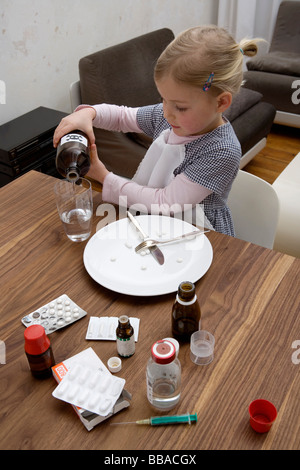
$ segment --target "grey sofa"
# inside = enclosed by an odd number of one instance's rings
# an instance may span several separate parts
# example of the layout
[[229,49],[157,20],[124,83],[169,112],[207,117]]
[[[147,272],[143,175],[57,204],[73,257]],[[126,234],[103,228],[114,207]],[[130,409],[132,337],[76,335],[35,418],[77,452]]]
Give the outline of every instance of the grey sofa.
[[296,127],[300,127],[300,1],[285,1],[280,4],[272,39],[268,53],[260,57],[255,57],[247,62],[248,71],[244,73],[245,83],[244,87],[260,92],[263,96],[263,101],[273,104],[277,111],[274,121],[279,124],[284,124]]
[[[159,102],[160,98],[153,79],[153,71],[156,60],[168,43],[175,37],[170,29],[164,28],[138,37],[87,56],[82,58],[79,63],[79,71],[80,81],[74,82],[71,86],[71,102],[73,110],[79,103],[94,104],[102,102],[133,107],[143,106]],[[241,163],[241,168],[264,146],[275,116],[275,108],[270,104],[262,102],[262,95],[257,92],[242,88],[240,93],[234,99],[231,107],[225,114],[232,124],[242,147],[243,157]],[[95,128],[96,141],[100,157],[110,171],[129,178],[133,176],[150,143],[149,137],[141,134],[111,132]]]

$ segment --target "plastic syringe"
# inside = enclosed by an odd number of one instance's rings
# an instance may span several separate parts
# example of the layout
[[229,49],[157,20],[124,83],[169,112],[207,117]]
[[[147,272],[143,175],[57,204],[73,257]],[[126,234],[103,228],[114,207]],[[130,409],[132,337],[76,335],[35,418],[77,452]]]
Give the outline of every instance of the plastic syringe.
[[174,415],[166,416],[162,416],[152,417],[145,419],[134,421],[128,422],[110,423],[114,425],[121,424],[128,424],[149,425],[154,426],[158,425],[181,424],[189,424],[196,423],[197,421],[197,413],[193,414]]

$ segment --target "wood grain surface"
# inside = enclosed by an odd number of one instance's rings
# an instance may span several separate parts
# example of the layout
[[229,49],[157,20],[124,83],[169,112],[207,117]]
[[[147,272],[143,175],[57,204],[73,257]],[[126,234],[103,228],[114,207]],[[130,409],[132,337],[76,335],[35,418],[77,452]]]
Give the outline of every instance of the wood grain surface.
[[[123,449],[144,450],[255,449],[299,449],[300,445],[300,354],[292,346],[295,341],[300,340],[299,289],[300,260],[292,257],[214,232],[208,234],[214,253],[212,265],[208,271],[195,285],[202,313],[202,327],[215,335],[215,358],[209,366],[197,366],[190,361],[188,344],[181,344],[179,355],[182,369],[181,403],[169,414],[198,413],[198,424],[158,427],[130,425],[126,426],[111,426],[112,422],[133,421],[159,414],[147,402],[145,373],[151,345],[157,340],[171,335],[171,311],[175,294],[150,297],[126,296],[106,289],[91,279],[84,268],[83,253],[86,243],[72,243],[66,237],[57,213],[53,193],[54,178],[33,171],[0,189],[1,288],[0,305],[0,338],[6,345],[6,363],[0,365],[1,408],[0,413],[0,449]],[[131,406],[87,432],[70,405],[51,396],[57,382],[52,378],[42,381],[32,378],[24,351],[24,328],[20,318],[65,293],[89,314],[85,318],[49,335],[57,363],[91,346],[104,363],[117,352],[115,342],[85,340],[89,316],[118,316],[122,314],[140,317],[140,332],[134,356],[123,360],[123,366],[118,375],[126,380],[125,388],[132,394]],[[248,406],[254,398],[266,398],[275,404],[279,415],[268,434],[256,434],[249,425]],[[100,219],[96,214],[96,208],[101,202],[101,193],[94,192],[93,234]]]

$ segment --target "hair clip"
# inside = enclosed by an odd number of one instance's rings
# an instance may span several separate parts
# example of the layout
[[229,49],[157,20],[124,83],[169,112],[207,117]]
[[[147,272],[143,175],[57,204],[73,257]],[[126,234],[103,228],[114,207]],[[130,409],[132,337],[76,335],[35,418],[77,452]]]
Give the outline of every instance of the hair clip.
[[244,52],[242,48],[240,48],[240,51],[244,56]]
[[214,76],[214,72],[212,72],[209,76],[208,80],[205,83],[203,87],[203,91],[207,91],[210,88],[213,81]]

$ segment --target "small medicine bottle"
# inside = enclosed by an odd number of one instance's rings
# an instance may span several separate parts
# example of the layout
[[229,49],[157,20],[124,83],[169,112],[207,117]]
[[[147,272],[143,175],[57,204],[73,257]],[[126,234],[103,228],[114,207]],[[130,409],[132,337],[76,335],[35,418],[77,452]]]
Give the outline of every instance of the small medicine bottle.
[[174,408],[178,403],[180,399],[181,375],[181,367],[179,359],[176,356],[176,352],[174,344],[167,340],[160,340],[153,344],[151,351],[151,356],[147,364],[146,378],[147,384],[147,396],[148,400],[153,407],[159,410],[164,411]]
[[172,334],[177,340],[185,342],[190,341],[190,336],[200,328],[201,310],[195,292],[195,286],[192,282],[184,281],[179,286],[175,302],[172,309]]
[[43,326],[39,325],[34,325],[27,327],[24,333],[25,345],[25,352],[28,360],[32,375],[37,378],[46,378],[52,375],[51,367],[55,365],[54,357],[53,354],[49,339],[46,334]]
[[77,130],[62,137],[57,148],[56,161],[56,167],[59,173],[70,181],[77,181],[79,177],[85,176],[90,167],[90,163],[89,146],[87,136],[82,132]]
[[129,318],[125,315],[121,315],[118,320],[118,325],[116,330],[116,334],[117,350],[119,355],[123,357],[129,357],[133,355],[135,351],[135,343],[134,330],[131,324]]

